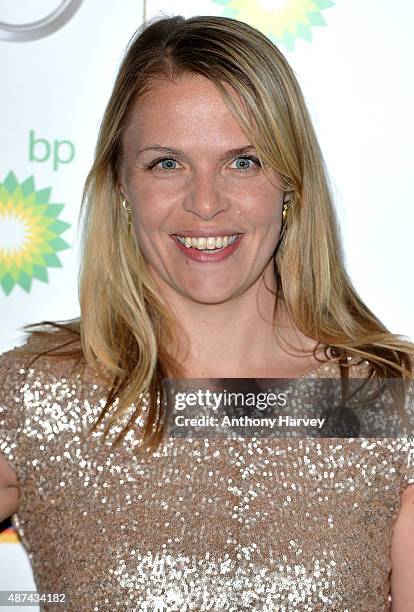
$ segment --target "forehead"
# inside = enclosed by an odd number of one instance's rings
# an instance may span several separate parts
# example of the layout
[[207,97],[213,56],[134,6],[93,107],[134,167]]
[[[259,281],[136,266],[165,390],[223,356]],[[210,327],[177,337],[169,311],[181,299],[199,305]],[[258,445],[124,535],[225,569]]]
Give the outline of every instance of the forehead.
[[[208,79],[200,75],[188,75],[177,81],[161,80],[156,80],[149,90],[135,101],[128,124],[127,135],[144,142],[174,139],[181,142],[207,139],[211,141],[218,141],[225,146],[230,142],[234,144],[235,139],[241,144],[246,144],[248,140],[214,84]],[[236,97],[235,93],[231,94]]]

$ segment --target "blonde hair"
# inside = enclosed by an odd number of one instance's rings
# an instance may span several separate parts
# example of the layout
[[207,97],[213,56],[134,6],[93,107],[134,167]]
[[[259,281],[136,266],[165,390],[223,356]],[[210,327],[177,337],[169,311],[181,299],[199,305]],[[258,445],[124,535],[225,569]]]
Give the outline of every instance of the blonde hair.
[[326,357],[339,360],[342,376],[346,376],[347,358],[351,356],[370,362],[370,375],[380,378],[411,378],[414,347],[408,340],[389,332],[358,296],[345,270],[338,229],[324,161],[302,94],[294,73],[277,47],[261,33],[247,24],[225,17],[202,16],[186,19],[176,16],[156,20],[140,28],[131,39],[124,56],[101,124],[93,164],[85,183],[81,212],[83,218],[82,255],[79,282],[81,317],[68,323],[42,322],[72,332],[82,345],[72,352],[57,352],[59,356],[81,356],[111,387],[104,407],[95,428],[118,396],[119,404],[104,433],[125,414],[131,402],[137,404],[136,411],[116,441],[128,432],[129,424],[142,413],[143,404],[139,398],[149,397],[149,407],[141,447],[156,448],[163,434],[163,377],[185,377],[180,365],[166,347],[175,347],[177,325],[151,277],[136,239],[128,238],[126,214],[120,205],[119,174],[124,154],[122,137],[134,105],[156,79],[176,80],[188,74],[202,75],[213,83],[256,149],[263,164],[278,172],[284,189],[292,195],[288,215],[274,260],[277,289],[274,314],[279,299],[283,299],[290,315],[299,330],[317,342],[324,347]]

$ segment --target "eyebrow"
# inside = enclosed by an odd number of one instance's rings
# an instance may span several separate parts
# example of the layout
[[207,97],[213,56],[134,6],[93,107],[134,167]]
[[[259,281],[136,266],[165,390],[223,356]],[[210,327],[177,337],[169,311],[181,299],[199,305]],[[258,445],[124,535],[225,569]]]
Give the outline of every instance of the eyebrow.
[[[184,151],[176,148],[166,147],[156,144],[143,147],[136,152],[136,157],[140,154],[146,151],[152,150],[157,151],[168,154],[180,156],[185,156]],[[245,146],[229,150],[223,155],[223,159],[234,156],[243,154],[254,151],[255,147],[252,145],[247,145]]]

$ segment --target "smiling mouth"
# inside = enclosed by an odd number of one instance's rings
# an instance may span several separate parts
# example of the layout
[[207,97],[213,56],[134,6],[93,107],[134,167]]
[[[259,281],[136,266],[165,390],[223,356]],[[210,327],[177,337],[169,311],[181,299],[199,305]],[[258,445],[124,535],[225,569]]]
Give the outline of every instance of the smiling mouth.
[[237,238],[239,234],[236,234],[220,236],[210,236],[206,237],[184,236],[177,234],[175,236],[178,241],[188,249],[195,249],[204,252],[216,252],[230,246]]
[[214,263],[218,263],[226,260],[237,251],[245,235],[241,233],[237,233],[218,236],[205,236],[187,235],[194,233],[189,231],[186,235],[178,234],[171,234],[170,236],[178,249],[184,256],[187,261],[191,261],[203,264]]

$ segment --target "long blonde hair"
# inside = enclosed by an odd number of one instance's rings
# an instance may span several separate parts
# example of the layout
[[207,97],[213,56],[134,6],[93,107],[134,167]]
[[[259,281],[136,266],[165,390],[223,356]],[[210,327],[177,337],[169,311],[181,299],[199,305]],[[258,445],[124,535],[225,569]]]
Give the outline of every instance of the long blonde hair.
[[[323,157],[296,77],[279,49],[260,32],[247,24],[225,17],[201,16],[187,19],[177,16],[153,21],[139,29],[131,39],[124,56],[101,124],[93,164],[85,183],[81,209],[82,231],[82,253],[79,283],[81,317],[66,323],[43,321],[35,326],[47,324],[71,332],[74,338],[60,346],[79,340],[81,345],[72,352],[59,352],[54,355],[81,357],[111,386],[106,404],[94,426],[98,425],[118,396],[119,404],[107,426],[105,432],[124,415],[132,402],[138,404],[130,423],[142,413],[143,405],[139,398],[149,397],[149,408],[143,434],[142,447],[156,448],[163,434],[163,378],[186,376],[180,365],[165,346],[174,347],[177,325],[150,275],[137,241],[127,236],[127,217],[120,204],[119,172],[124,156],[122,136],[134,106],[157,78],[175,80],[188,73],[205,76],[216,86],[241,127],[256,149],[262,162],[279,173],[285,191],[291,195],[288,217],[274,260],[277,289],[274,314],[279,299],[283,299],[292,320],[307,337],[314,338],[325,350],[326,357],[338,359],[344,377],[349,356],[368,361],[374,377],[412,378],[414,346],[408,340],[389,332],[358,296],[345,269],[333,203]],[[129,424],[117,438],[117,443],[128,430]]]

